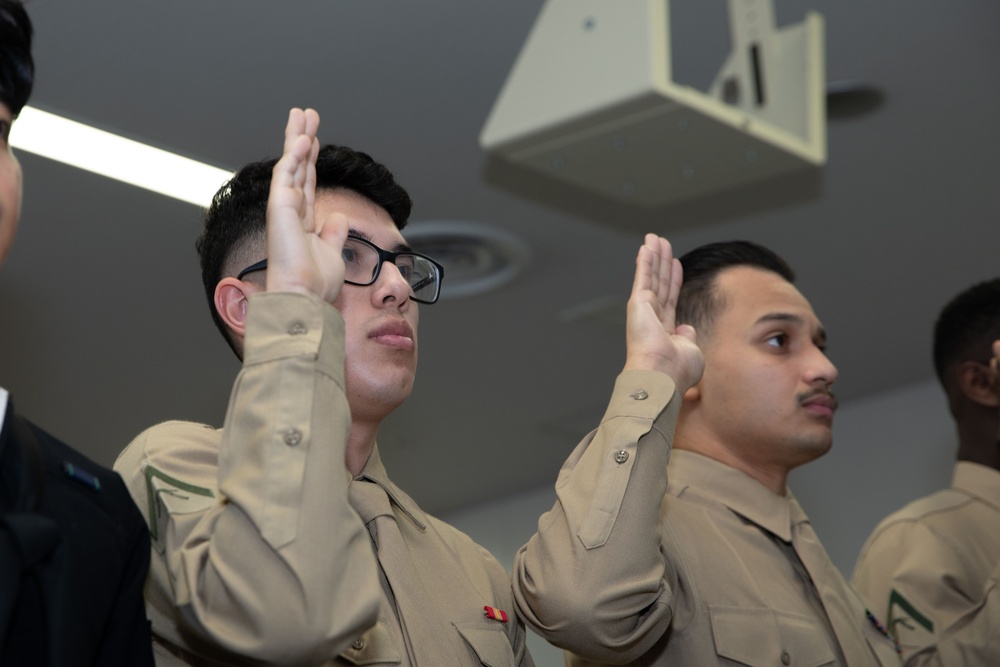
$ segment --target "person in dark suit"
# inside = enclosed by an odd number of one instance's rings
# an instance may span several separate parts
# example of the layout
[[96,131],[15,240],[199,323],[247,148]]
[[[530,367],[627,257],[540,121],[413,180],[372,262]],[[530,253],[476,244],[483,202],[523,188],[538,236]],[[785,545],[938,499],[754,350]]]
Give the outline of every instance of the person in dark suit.
[[[149,537],[145,522],[117,474],[93,462],[17,414],[8,392],[0,385],[0,662],[1,666],[144,666],[153,664],[150,632],[142,596],[149,560]],[[9,146],[9,132],[14,119],[28,100],[33,81],[32,28],[24,8],[17,0],[0,0],[0,264],[9,250],[19,216],[21,193],[21,169]]]

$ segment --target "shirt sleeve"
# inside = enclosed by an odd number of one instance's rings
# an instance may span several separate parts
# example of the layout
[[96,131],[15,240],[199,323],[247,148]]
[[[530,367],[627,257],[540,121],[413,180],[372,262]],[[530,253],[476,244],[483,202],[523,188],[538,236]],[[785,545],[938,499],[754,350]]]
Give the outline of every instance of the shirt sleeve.
[[517,553],[512,577],[516,604],[525,621],[551,643],[591,660],[619,663],[637,659],[665,632],[671,620],[671,598],[677,574],[661,552],[662,531],[659,518],[667,482],[667,466],[680,400],[675,400],[675,387],[669,376],[653,371],[626,371],[619,376],[608,408],[597,430],[588,435],[575,449],[560,472],[556,486],[557,498],[554,507],[540,518],[537,532]]
[[910,656],[905,663],[905,667],[950,667],[956,665],[1000,665],[1000,571],[999,562],[984,585],[982,596],[970,609],[951,625],[944,629],[937,643],[924,648]]
[[188,649],[228,653],[284,664],[316,664],[332,658],[375,622],[380,594],[376,561],[365,526],[347,501],[350,476],[345,465],[345,446],[351,418],[344,390],[344,325],[339,313],[326,303],[303,295],[261,293],[250,297],[243,367],[233,388],[220,441],[218,431],[195,424],[167,423],[146,431],[131,444],[115,464],[145,514],[154,544],[147,597],[170,608]]
[[905,658],[922,647],[938,642],[944,629],[974,605],[978,592],[972,597],[960,588],[964,579],[961,555],[929,527],[913,520],[894,520],[876,529],[863,548],[856,567],[853,581],[874,614],[884,621],[897,640]]
[[896,638],[906,667],[1000,664],[1000,593],[996,590],[1000,577],[1000,563],[982,587],[973,588],[966,573],[970,568],[964,561],[965,555],[929,526],[915,520],[897,519],[885,522],[878,527],[862,548],[853,578],[854,583],[875,615],[884,620],[889,630]]

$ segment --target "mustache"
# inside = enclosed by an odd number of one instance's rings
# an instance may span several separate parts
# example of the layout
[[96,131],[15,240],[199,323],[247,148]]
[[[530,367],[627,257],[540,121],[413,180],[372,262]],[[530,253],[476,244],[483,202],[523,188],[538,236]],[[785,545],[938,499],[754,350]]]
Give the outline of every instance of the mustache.
[[839,404],[837,399],[832,390],[821,388],[816,388],[796,395],[797,401],[801,404],[808,402],[817,397],[827,397],[832,403],[832,407],[835,411]]

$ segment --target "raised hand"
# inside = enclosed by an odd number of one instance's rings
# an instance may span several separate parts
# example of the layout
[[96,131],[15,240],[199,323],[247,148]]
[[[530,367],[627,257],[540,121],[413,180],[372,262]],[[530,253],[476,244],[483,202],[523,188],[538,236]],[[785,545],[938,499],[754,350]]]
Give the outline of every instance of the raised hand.
[[637,255],[635,276],[632,291],[627,307],[625,370],[655,370],[665,373],[673,379],[680,394],[700,380],[704,367],[702,351],[697,347],[694,328],[688,325],[675,325],[676,306],[682,281],[682,272],[680,262],[673,258],[671,246],[666,239],[648,233]]
[[268,248],[267,291],[298,292],[313,295],[331,303],[339,296],[344,277],[343,246],[348,230],[348,221],[343,215],[335,214],[318,220],[315,214],[316,184],[316,162],[319,151],[317,135],[320,115],[314,110],[291,109],[286,127],[283,154],[273,169],[267,208],[267,244]]

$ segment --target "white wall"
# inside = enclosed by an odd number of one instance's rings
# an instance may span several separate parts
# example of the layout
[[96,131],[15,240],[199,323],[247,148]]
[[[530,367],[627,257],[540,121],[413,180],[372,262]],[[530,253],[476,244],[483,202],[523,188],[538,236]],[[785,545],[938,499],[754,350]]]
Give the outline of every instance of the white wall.
[[[790,486],[810,516],[834,563],[849,577],[860,547],[875,524],[884,516],[912,499],[949,485],[955,453],[956,438],[943,395],[936,382],[927,382],[841,406],[836,418],[834,448],[826,457],[792,473]],[[551,485],[537,490],[442,516],[492,552],[510,569],[516,549],[536,530],[537,517],[551,506],[556,496]],[[561,653],[532,634],[528,644],[538,667],[561,667]]]

